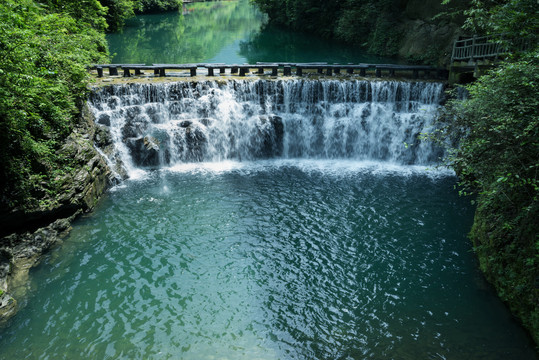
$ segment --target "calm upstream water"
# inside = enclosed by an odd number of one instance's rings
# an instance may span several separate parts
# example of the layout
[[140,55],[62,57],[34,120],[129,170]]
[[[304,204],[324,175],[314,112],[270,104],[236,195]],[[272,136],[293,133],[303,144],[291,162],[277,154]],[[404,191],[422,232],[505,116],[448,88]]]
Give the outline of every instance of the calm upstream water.
[[120,33],[108,34],[109,47],[113,63],[170,63],[174,64],[181,63],[216,62],[234,64],[278,61],[279,62],[312,62],[321,61],[333,63],[363,62],[370,63],[395,62],[395,59],[386,59],[369,55],[357,48],[336,42],[324,41],[317,37],[283,30],[266,25],[267,20],[249,0],[215,1],[185,4],[182,12],[173,12],[139,16],[127,22],[125,29]]

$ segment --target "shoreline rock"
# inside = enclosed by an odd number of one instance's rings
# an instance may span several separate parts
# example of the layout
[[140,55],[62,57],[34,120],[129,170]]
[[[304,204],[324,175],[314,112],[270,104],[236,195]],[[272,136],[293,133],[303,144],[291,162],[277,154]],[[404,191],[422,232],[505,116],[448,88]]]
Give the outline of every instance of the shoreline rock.
[[105,191],[116,181],[115,177],[108,164],[95,147],[94,142],[99,130],[86,103],[82,109],[80,118],[60,151],[63,156],[73,158],[77,166],[70,172],[65,174],[62,178],[61,192],[53,199],[49,199],[48,205],[29,211],[14,211],[2,217],[0,221],[6,225],[0,240],[0,325],[4,324],[18,312],[18,298],[12,294],[13,283],[20,285],[27,281],[30,269],[38,264],[45,253],[61,243],[63,238],[68,235],[71,229],[71,222],[81,214],[92,211]]

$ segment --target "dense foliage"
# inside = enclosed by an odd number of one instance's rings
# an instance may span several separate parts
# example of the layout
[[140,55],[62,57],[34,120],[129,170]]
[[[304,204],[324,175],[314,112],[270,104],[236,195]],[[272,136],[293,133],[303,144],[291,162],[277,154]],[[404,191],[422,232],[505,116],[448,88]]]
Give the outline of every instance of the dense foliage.
[[253,0],[263,12],[267,13],[272,22],[284,25],[296,30],[315,33],[327,38],[336,37],[349,42],[362,44],[369,48],[373,53],[388,55],[394,55],[397,50],[395,43],[397,36],[395,25],[399,19],[399,13],[404,9],[399,5],[403,2],[396,0],[355,0],[337,1],[299,0]]
[[126,20],[135,15],[135,13],[142,13],[158,11],[178,10],[182,5],[182,0],[99,0],[100,3],[108,9],[106,16],[107,22],[109,25],[109,31],[116,31],[122,28]]
[[[468,87],[470,95],[468,99],[449,101],[442,118],[446,125],[438,138],[453,144],[447,160],[459,174],[463,193],[477,193],[477,209],[472,230],[470,234],[482,268],[487,277],[495,286],[501,298],[506,301],[513,311],[530,331],[539,345],[539,222],[539,178],[539,51],[536,37],[539,32],[539,18],[535,0],[511,0],[486,2],[473,1],[473,5],[467,12],[469,16],[468,23],[485,32],[494,34],[504,30],[504,38],[498,40],[524,39],[529,43],[527,52],[513,54],[503,63],[489,74],[480,78]],[[510,50],[513,43],[507,42]]]
[[29,209],[46,206],[59,190],[59,182],[68,171],[73,171],[71,160],[61,156],[59,152],[64,140],[70,133],[86,95],[89,78],[86,66],[108,61],[108,50],[104,35],[105,29],[116,29],[136,11],[144,11],[176,9],[182,4],[180,0],[57,0],[5,0],[0,3],[0,182],[0,212],[7,212],[17,208]]
[[104,10],[97,1],[87,1],[88,9],[82,9],[79,1],[51,1],[42,5],[30,0],[4,0],[0,5],[0,177],[1,188],[0,202],[3,212],[17,205],[26,205],[30,198],[43,198],[46,192],[54,191],[54,178],[68,166],[68,159],[62,159],[56,154],[63,140],[70,132],[73,120],[78,112],[77,104],[85,98],[88,73],[84,65],[106,60],[107,50],[105,39],[100,31],[105,26],[101,16]]
[[[447,4],[442,7],[441,1],[383,0],[329,0],[325,1],[315,0],[252,0],[264,12],[268,14],[271,22],[288,27],[292,29],[316,34],[328,38],[333,38],[362,47],[372,54],[391,56],[397,55],[403,39],[403,25],[406,20],[410,20],[410,12],[421,12],[423,20],[437,22],[446,21],[461,9],[462,1],[456,0]],[[432,60],[440,54],[423,54],[423,60]],[[445,13],[430,17],[429,13],[435,13],[438,7],[443,8]],[[439,44],[432,44],[433,48]]]

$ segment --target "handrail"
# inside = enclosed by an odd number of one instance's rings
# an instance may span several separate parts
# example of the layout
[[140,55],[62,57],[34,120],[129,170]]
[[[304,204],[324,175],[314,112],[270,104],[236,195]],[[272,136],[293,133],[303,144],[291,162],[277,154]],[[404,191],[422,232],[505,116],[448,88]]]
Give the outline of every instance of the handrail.
[[[469,61],[473,62],[479,60],[498,60],[499,57],[507,54],[509,50],[507,44],[499,40],[493,40],[503,38],[502,33],[497,35],[479,36],[475,35],[469,38],[455,41],[453,47],[451,62],[458,61]],[[519,51],[524,51],[532,46],[532,39],[520,39],[512,41],[515,48]]]

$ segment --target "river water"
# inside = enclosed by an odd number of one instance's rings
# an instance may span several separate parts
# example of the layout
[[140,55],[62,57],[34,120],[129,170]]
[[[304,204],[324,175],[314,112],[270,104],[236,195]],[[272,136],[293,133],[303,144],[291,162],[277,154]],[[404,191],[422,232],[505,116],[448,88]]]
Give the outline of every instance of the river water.
[[[207,81],[151,84],[112,85],[94,91],[88,101],[97,121],[111,132],[102,150],[113,164],[131,177],[111,190],[93,213],[78,220],[62,246],[50,252],[16,293],[23,294],[20,311],[0,332],[0,359],[452,359],[537,359],[532,343],[482,277],[467,237],[475,209],[455,191],[456,178],[450,170],[435,167],[442,150],[416,137],[434,129],[433,119],[443,96],[443,84],[422,82],[368,81],[356,78],[348,80],[315,79]],[[241,37],[222,42],[222,48],[203,56],[210,59]],[[223,2],[222,8],[238,6],[236,2]],[[196,5],[204,9],[216,3]]]
[[113,63],[166,63],[170,64],[212,62],[234,64],[265,62],[315,62],[320,61],[334,63],[394,63],[396,59],[386,59],[370,55],[358,48],[336,42],[324,41],[317,37],[284,30],[266,24],[268,20],[247,0],[237,1],[215,1],[186,4],[183,12],[171,12],[163,14],[142,15],[128,21],[123,31],[119,33],[114,33],[107,36]]

